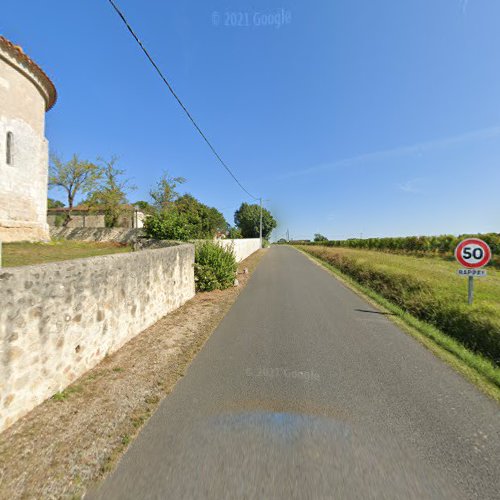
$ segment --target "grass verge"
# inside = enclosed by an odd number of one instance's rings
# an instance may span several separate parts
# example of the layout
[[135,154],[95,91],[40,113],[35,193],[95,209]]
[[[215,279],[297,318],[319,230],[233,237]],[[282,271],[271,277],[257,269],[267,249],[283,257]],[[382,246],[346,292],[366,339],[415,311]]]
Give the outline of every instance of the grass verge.
[[48,243],[19,242],[13,243],[4,243],[2,246],[2,267],[8,267],[23,266],[90,257],[118,253],[125,253],[133,251],[131,246],[113,242],[93,242],[62,240],[55,240]]
[[500,402],[500,369],[494,363],[480,355],[469,350],[459,342],[445,334],[435,327],[415,317],[370,288],[361,284],[329,263],[303,249],[299,248],[300,251],[314,262],[325,268],[353,291],[382,311],[393,313],[387,317],[396,323],[399,327],[412,336],[436,355],[472,382],[487,395]]
[[[192,299],[131,340],[116,352],[105,359],[73,384],[40,405],[0,435],[0,499],[16,500],[23,498],[79,498],[109,473],[142,427],[184,374],[191,362],[236,300],[266,251],[261,249],[239,264],[238,278],[241,286],[198,294]],[[242,273],[245,267],[249,269],[249,274]]]

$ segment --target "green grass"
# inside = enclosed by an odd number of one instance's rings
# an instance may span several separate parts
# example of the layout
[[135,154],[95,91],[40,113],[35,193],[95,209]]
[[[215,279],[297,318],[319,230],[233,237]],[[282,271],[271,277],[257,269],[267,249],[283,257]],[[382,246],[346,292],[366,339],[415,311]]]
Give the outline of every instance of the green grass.
[[475,297],[473,306],[467,305],[467,279],[457,275],[458,264],[444,259],[398,255],[366,250],[307,246],[302,249],[327,262],[351,277],[359,283],[376,292],[410,314],[433,325],[443,332],[457,340],[470,349],[500,364],[500,272],[496,269],[488,268],[488,277],[475,279]]
[[104,255],[116,253],[124,253],[132,251],[131,247],[126,245],[110,242],[92,242],[61,240],[57,240],[49,243],[31,243],[27,242],[11,243],[4,243],[2,246],[2,266],[7,267],[31,265],[82,258]]
[[461,343],[425,321],[420,320],[369,287],[361,284],[350,276],[309,251],[311,247],[301,247],[300,249],[318,263],[326,268],[357,293],[370,302],[378,306],[382,311],[391,313],[390,319],[397,323],[401,328],[414,337],[426,347],[465,376],[491,397],[500,402],[500,368],[489,359],[468,349]]

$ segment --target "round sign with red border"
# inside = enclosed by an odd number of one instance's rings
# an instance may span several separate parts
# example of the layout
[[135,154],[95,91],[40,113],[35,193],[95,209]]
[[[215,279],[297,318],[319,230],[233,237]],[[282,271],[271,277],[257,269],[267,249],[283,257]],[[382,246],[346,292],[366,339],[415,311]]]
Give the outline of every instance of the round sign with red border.
[[468,268],[479,268],[484,266],[491,260],[491,250],[487,243],[482,240],[475,238],[468,238],[459,243],[455,250],[455,257],[459,263]]

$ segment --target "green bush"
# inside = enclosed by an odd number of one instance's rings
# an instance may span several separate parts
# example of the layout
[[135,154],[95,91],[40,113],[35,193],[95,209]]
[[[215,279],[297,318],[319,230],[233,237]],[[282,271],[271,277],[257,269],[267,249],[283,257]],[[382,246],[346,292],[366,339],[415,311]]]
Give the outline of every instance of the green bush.
[[196,245],[195,252],[195,279],[197,291],[209,291],[217,289],[225,289],[233,285],[236,277],[237,267],[234,251],[226,249],[215,243],[207,241]]
[[160,240],[175,240],[186,241],[195,237],[196,229],[186,215],[178,212],[177,210],[168,210],[170,211],[159,212],[146,218],[144,222],[144,231],[147,237]]

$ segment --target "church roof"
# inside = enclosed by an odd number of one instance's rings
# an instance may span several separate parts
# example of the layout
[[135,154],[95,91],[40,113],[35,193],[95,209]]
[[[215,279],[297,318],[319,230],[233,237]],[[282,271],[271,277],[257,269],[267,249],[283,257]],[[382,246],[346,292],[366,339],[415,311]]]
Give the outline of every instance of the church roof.
[[20,46],[16,45],[4,37],[0,35],[0,49],[4,50],[20,64],[30,70],[44,87],[43,92],[46,102],[46,112],[53,107],[57,99],[57,92],[54,84],[43,70],[26,54]]

